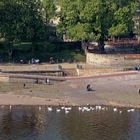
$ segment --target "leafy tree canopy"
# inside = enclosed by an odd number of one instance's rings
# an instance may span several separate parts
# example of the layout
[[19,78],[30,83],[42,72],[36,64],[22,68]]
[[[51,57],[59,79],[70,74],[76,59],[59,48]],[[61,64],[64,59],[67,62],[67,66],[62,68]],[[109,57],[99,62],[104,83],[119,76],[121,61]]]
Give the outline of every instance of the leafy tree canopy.
[[46,22],[49,22],[51,18],[53,18],[55,15],[56,10],[55,1],[53,0],[42,0],[43,5],[45,14]]
[[60,19],[60,23],[58,27],[58,32],[60,32],[64,34],[70,38],[74,40],[92,41],[94,40],[98,41],[100,50],[104,51],[104,41],[108,36],[112,36],[127,35],[132,31],[133,22],[132,21],[133,15],[136,9],[137,5],[137,1],[135,0],[61,0],[61,8]]
[[32,42],[32,46],[31,51],[34,55],[34,51],[37,47],[36,46],[36,42],[40,41],[45,40],[47,31],[46,29],[46,25],[44,21],[43,14],[43,10],[42,12],[43,6],[40,0],[0,0],[0,28],[1,38],[2,36],[5,40],[6,48],[8,52],[9,57],[9,61],[11,60],[13,52],[13,44],[19,41],[28,41]]
[[43,22],[42,4],[41,3],[39,0],[0,0],[0,31],[3,37],[9,41],[12,42],[19,40],[24,40],[35,41],[36,39],[40,40],[43,39],[44,35],[44,30],[45,26]]

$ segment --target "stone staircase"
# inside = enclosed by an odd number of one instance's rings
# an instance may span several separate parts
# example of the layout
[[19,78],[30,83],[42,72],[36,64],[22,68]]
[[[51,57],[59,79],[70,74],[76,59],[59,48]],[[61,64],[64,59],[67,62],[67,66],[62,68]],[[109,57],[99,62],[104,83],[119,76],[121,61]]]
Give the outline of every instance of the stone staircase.
[[64,72],[66,76],[77,76],[77,73],[76,68],[70,68],[68,69],[64,69]]

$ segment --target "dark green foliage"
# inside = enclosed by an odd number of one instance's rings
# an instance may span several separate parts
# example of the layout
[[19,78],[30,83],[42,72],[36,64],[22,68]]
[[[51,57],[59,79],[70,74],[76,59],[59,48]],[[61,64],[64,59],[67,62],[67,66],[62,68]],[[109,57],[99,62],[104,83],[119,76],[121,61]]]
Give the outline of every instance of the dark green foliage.
[[43,41],[44,41],[50,37],[48,37],[50,34],[50,30],[48,33],[47,31],[49,27],[45,22],[44,20],[43,5],[40,0],[0,0],[0,29],[1,37],[4,38],[6,44],[5,47],[7,47],[7,52],[9,55],[9,61],[12,57],[13,49],[13,44],[18,42],[27,41],[32,42],[32,49],[30,50],[33,54],[34,53],[36,48],[37,48],[36,42]]
[[61,10],[62,8],[60,15],[60,23],[58,27],[58,32],[60,32],[70,38],[74,40],[89,41],[98,41],[99,47],[101,51],[104,51],[104,40],[110,36],[129,35],[132,31],[132,27],[133,25],[132,18],[135,11],[136,10],[137,2],[136,0],[62,0],[61,3]]
[[[38,49],[33,52],[35,53],[31,53],[32,47],[32,43],[30,42],[23,42],[21,43],[17,43],[13,45],[12,62],[18,62],[19,64],[19,60],[22,59],[28,61],[32,59],[33,58],[38,58],[42,61],[49,62],[49,58],[52,57],[53,57],[56,63],[59,63],[64,61],[67,62],[81,61],[85,61],[85,57],[84,53],[81,49],[81,47],[80,42],[70,43],[62,43],[64,42],[56,43],[38,42],[36,42],[36,46]],[[0,62],[5,62],[9,61],[7,49],[7,44],[0,42]]]
[[46,23],[49,23],[50,22],[50,18],[51,19],[55,16],[56,8],[54,0],[42,0],[43,4],[44,11],[46,20]]
[[[12,60],[15,62],[19,62],[20,59],[27,60],[31,60],[33,58],[38,58],[42,61],[45,62],[43,61],[49,62],[49,58],[52,57],[54,58],[55,62],[63,62],[63,59],[65,62],[78,61],[85,61],[85,57],[84,53],[80,48],[78,45],[80,43],[74,43],[76,44],[70,43],[72,44],[68,43],[69,44],[65,43],[63,44],[41,42],[37,42],[36,45],[38,48],[38,50],[35,50],[34,54],[31,53],[32,45],[32,43],[30,42],[25,42],[27,43],[23,43],[15,44],[13,46],[13,53]],[[0,59],[1,60],[5,62],[6,61],[8,61],[8,57],[7,51],[3,48],[7,48],[4,46],[0,45],[0,49],[4,51],[0,51],[1,58]],[[76,48],[78,49],[75,49]]]
[[33,1],[27,0],[1,0],[0,13],[0,32],[2,33],[2,37],[3,37],[8,41],[12,42],[16,42],[18,40],[26,40],[35,41],[36,39],[39,40],[43,40],[45,36],[44,37],[45,30],[45,26],[43,22],[42,3],[41,5],[40,1],[32,0]]

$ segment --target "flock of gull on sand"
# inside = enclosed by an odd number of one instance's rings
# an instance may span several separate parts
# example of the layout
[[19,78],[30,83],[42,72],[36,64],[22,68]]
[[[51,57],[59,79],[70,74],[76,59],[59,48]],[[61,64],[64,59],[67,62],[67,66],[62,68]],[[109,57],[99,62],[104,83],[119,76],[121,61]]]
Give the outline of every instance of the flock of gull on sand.
[[[100,105],[92,107],[94,106],[92,106],[86,105],[88,106],[77,106],[77,110],[81,112],[85,112],[98,111],[108,111],[109,109],[109,107],[105,106],[100,106]],[[62,111],[66,112],[64,113],[67,114],[71,112],[69,111],[71,111],[73,107],[69,106],[70,107],[66,106],[62,106],[56,107],[55,108],[51,106],[48,106],[47,109],[48,112],[56,111],[56,113],[58,113]],[[115,107],[113,108],[112,106],[111,110],[114,112],[118,112],[119,114],[123,113],[124,110],[121,110],[121,108],[117,108]],[[129,108],[131,109],[127,109],[124,111],[129,112],[134,112],[135,110],[135,108]],[[38,110],[40,111],[42,110],[42,106],[38,106]],[[9,110],[12,110],[12,105],[9,105]],[[1,105],[1,108],[4,108],[4,105]]]

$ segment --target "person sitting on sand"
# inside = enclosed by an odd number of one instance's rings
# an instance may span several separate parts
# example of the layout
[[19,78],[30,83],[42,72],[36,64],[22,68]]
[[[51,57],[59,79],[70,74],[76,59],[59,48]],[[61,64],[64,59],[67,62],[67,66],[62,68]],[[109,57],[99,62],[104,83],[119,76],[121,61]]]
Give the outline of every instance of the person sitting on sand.
[[89,83],[87,86],[87,91],[92,91],[92,89]]

